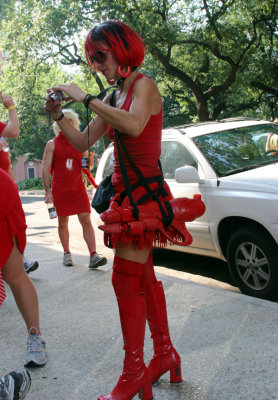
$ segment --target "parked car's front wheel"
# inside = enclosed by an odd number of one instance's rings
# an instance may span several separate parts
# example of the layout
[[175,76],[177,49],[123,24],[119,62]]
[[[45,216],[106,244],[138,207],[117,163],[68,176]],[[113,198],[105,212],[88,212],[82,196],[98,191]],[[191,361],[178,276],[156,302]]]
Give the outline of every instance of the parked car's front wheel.
[[251,296],[272,300],[278,299],[278,247],[272,239],[261,230],[253,230],[247,228],[236,231],[230,238],[227,249],[227,259],[230,272],[235,282],[242,292]]

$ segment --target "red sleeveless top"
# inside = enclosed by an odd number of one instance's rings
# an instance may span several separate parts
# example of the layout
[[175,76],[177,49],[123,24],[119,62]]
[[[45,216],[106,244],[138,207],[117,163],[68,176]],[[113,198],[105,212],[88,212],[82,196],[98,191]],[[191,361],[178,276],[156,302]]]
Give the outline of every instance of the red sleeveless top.
[[[10,165],[10,160],[9,153],[2,150],[0,152],[0,168],[7,172],[9,171]],[[7,125],[4,122],[3,124],[0,120],[0,137],[2,133]]]
[[[124,133],[120,133],[127,150],[133,162],[141,171],[146,178],[159,175],[160,171],[158,167],[158,162],[161,152],[161,136],[163,120],[162,106],[160,112],[156,115],[151,115],[144,129],[139,137],[133,137]],[[114,186],[123,184],[118,157],[116,145],[115,144],[113,128],[109,125],[107,132],[109,139],[114,141],[114,155],[115,159],[114,168],[114,172],[112,178],[112,182]],[[132,102],[133,94],[133,89],[135,82],[145,76],[144,74],[139,74],[134,80],[130,87],[124,102],[120,109],[129,111]],[[124,153],[123,154],[125,163],[130,181],[132,183],[138,180],[136,173],[129,164]]]

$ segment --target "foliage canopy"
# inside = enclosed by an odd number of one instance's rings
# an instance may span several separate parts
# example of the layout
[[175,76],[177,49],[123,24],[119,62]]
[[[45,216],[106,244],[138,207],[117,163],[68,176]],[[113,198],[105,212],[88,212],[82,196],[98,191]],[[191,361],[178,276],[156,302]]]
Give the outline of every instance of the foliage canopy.
[[[156,80],[164,99],[164,125],[172,125],[192,121],[203,121],[241,115],[270,118],[270,112],[265,100],[268,93],[278,96],[277,0],[187,0],[116,0],[83,0],[76,2],[69,0],[0,0],[0,46],[4,59],[0,81],[2,90],[14,96],[19,114],[22,134],[14,149],[14,155],[28,151],[40,159],[45,143],[50,137],[47,126],[48,122],[42,108],[45,89],[56,83],[74,80],[87,92],[96,93],[106,85],[105,81],[88,68],[84,58],[83,44],[86,34],[93,25],[108,19],[119,19],[127,23],[141,35],[146,44],[146,55],[142,70]],[[72,105],[80,114],[83,128],[87,123],[83,105]],[[0,109],[0,117],[5,119],[5,110]],[[101,143],[98,152],[104,147]]]

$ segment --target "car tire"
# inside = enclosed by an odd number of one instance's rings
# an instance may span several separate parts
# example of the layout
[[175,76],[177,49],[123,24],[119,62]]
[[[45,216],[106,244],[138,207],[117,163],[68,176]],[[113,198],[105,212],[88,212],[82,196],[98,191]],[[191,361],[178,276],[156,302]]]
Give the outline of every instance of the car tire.
[[252,228],[245,228],[237,231],[232,235],[228,243],[227,252],[228,267],[233,279],[242,292],[245,294],[269,300],[278,300],[278,247],[271,237],[263,231]]

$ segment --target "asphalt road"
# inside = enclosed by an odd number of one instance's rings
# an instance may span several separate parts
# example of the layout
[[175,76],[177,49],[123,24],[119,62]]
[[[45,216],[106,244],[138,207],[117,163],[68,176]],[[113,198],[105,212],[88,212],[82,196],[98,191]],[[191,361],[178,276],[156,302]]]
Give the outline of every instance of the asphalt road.
[[[158,249],[154,251],[154,262],[155,266],[167,268],[175,275],[175,271],[181,271],[188,274],[187,279],[193,282],[223,289],[239,292],[238,288],[234,286],[229,273],[228,268],[226,263],[220,260],[208,257],[194,255],[181,252],[174,252],[171,250],[162,250]],[[26,217],[28,227],[27,232],[27,242],[33,242],[38,241],[60,245],[57,229],[57,219],[49,219],[47,208],[42,197],[36,196],[25,196],[24,194],[21,198]],[[86,245],[83,239],[81,227],[76,216],[71,216],[69,222],[71,251],[83,249],[86,250]],[[96,215],[92,212],[92,220],[95,231],[97,246],[97,251],[112,260],[114,253],[103,245],[103,234],[97,227],[99,220]]]
[[[234,287],[213,278],[179,270],[186,266],[186,271],[194,271],[198,262],[201,269],[209,269],[218,263],[210,259],[182,255],[178,253],[165,252],[155,256],[155,267],[158,279],[163,282],[167,304],[169,325],[173,342],[181,357],[183,380],[179,385],[169,385],[169,373],[164,375],[153,386],[154,399],[162,400],[278,400],[277,343],[278,304],[240,294]],[[123,357],[122,338],[115,295],[111,283],[112,261],[113,253],[104,247],[101,232],[96,229],[98,251],[109,257],[106,265],[95,270],[88,270],[89,257],[78,220],[70,217],[71,245],[75,268],[62,267],[62,251],[57,232],[57,219],[49,220],[47,208],[41,199],[34,198],[22,198],[28,222],[27,253],[41,262],[39,268],[30,275],[39,295],[41,328],[47,342],[48,362],[45,368],[31,369],[32,387],[25,400],[95,400],[101,395],[108,393],[115,386],[121,370]],[[1,309],[0,362],[3,374],[22,365],[26,343],[26,329],[8,286],[7,297]],[[147,365],[152,355],[152,344],[149,331],[146,327],[144,354]],[[204,267],[203,261],[211,263]],[[175,266],[169,269],[168,264]]]

